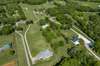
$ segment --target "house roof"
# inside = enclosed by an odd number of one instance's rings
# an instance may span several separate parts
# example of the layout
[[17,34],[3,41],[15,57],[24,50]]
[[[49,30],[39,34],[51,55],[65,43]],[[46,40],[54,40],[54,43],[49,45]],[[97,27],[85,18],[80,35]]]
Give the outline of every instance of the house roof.
[[79,39],[78,35],[73,35],[72,39],[71,39],[74,44],[77,45],[79,44]]
[[41,52],[35,57],[39,60],[41,59],[45,59],[53,55],[53,51],[52,53],[50,50],[46,50]]

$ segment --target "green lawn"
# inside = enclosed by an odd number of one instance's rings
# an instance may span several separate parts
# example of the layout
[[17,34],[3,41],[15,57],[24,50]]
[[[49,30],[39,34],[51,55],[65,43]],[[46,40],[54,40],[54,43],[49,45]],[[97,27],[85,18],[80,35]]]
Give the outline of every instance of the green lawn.
[[45,38],[43,37],[41,31],[40,30],[40,26],[37,24],[32,24],[28,33],[27,32],[27,37],[29,44],[30,49],[32,54],[32,56],[34,56],[39,52],[47,49],[51,49],[50,46],[50,44],[46,42]]

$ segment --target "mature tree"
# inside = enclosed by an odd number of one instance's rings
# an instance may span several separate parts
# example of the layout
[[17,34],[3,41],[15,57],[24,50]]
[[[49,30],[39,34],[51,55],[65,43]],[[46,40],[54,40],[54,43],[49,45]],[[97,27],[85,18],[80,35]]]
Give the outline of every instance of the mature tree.
[[6,35],[11,33],[15,30],[12,28],[12,26],[7,25],[9,26],[4,26],[1,31],[1,34],[6,34]]

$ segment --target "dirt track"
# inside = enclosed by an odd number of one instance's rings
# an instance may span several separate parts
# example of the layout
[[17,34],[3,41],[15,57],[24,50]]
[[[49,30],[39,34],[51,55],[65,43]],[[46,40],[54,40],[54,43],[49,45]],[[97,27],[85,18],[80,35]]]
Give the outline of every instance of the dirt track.
[[14,60],[15,61],[11,61],[3,65],[4,66],[16,66],[16,61]]

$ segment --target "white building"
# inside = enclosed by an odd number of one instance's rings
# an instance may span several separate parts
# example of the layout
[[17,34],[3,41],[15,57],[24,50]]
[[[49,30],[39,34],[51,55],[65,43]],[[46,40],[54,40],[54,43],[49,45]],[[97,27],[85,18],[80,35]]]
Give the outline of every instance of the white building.
[[41,52],[35,57],[37,57],[39,61],[41,59],[45,60],[45,59],[50,57],[53,56],[53,52],[49,51],[50,50],[46,50]]
[[80,44],[79,40],[80,42],[79,37],[78,35],[74,35],[71,40],[72,40],[73,44],[77,45]]
[[47,28],[49,25],[50,24],[46,24],[42,26],[43,29]]
[[32,61],[33,65],[36,61],[43,59],[41,60],[44,60],[52,56],[53,56],[53,52],[47,49],[47,50],[41,52],[36,55],[38,56],[33,57]]

